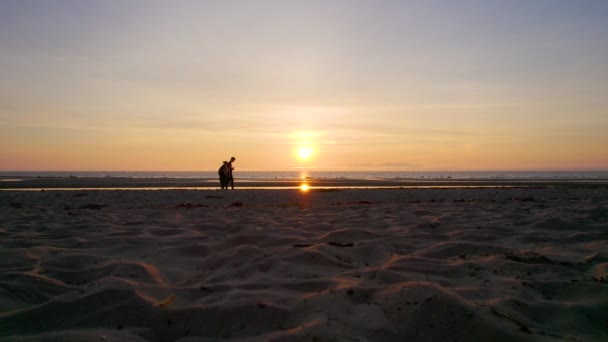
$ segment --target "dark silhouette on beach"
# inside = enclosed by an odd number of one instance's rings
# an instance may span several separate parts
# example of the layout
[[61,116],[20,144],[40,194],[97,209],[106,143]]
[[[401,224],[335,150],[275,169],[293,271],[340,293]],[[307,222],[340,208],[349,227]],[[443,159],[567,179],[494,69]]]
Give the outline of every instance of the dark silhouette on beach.
[[227,161],[223,161],[223,163],[218,170],[218,172],[220,183],[221,189],[227,189],[228,187],[228,163]]
[[227,173],[226,190],[228,187],[229,184],[234,191],[234,183],[233,172],[234,168],[232,165],[232,164],[236,159],[235,157],[231,157],[230,162],[227,163],[227,168],[226,166]]

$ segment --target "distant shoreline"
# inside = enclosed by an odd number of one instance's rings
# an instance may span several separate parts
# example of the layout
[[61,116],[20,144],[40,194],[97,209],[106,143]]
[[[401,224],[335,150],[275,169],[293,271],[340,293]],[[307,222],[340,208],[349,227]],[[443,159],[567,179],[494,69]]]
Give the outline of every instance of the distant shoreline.
[[[237,189],[297,189],[303,184],[307,184],[311,189],[320,188],[399,188],[456,187],[561,187],[565,186],[572,187],[608,186],[608,179],[485,179],[481,180],[443,179],[420,180],[416,179],[382,179],[378,180],[370,179],[319,179],[315,178],[282,180],[272,179],[242,179],[236,178],[235,185]],[[201,189],[210,190],[219,188],[219,180],[212,178],[141,178],[119,177],[18,177],[3,177],[0,181],[0,190],[51,189]]]

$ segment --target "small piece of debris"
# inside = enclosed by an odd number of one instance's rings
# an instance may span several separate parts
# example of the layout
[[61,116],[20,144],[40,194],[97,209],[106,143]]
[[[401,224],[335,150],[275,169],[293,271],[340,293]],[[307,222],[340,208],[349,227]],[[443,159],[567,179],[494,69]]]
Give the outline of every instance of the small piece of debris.
[[174,294],[172,295],[171,295],[164,300],[158,303],[158,307],[165,307],[169,305],[175,301],[176,297]]
[[188,203],[184,203],[186,204],[180,204],[176,205],[177,210],[178,209],[181,208],[185,208],[189,209],[203,207],[208,207],[208,205],[196,204]]
[[101,204],[88,204],[86,205],[80,206],[79,209],[93,209],[98,210],[102,208],[107,207],[107,205]]
[[204,286],[200,286],[200,288],[199,288],[201,291],[212,292],[214,291],[209,288]]
[[354,244],[352,243],[342,243],[331,241],[327,243],[327,244],[331,246],[342,247],[354,247]]

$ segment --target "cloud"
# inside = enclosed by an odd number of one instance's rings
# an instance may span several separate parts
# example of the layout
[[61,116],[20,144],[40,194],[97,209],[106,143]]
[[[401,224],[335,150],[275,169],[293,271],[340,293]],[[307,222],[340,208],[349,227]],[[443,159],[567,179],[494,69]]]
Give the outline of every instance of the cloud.
[[415,168],[420,167],[420,165],[411,163],[403,162],[394,162],[390,163],[368,163],[352,164],[348,166],[351,167],[376,167],[374,168],[381,167],[387,168],[402,167],[408,167]]

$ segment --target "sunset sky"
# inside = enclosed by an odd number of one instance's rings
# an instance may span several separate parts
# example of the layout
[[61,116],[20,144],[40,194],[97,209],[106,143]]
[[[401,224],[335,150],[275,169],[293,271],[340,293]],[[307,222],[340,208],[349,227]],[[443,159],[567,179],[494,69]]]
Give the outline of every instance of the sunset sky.
[[513,0],[445,1],[109,1],[66,1],[0,0],[0,170],[213,170],[234,154],[238,170],[287,170],[305,168],[323,170],[608,170],[608,1]]

